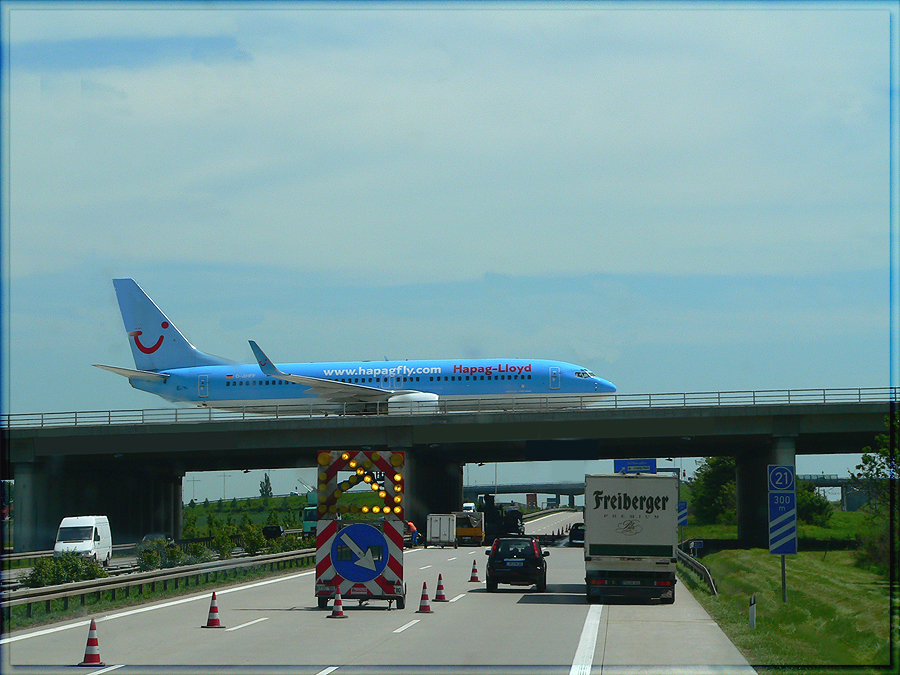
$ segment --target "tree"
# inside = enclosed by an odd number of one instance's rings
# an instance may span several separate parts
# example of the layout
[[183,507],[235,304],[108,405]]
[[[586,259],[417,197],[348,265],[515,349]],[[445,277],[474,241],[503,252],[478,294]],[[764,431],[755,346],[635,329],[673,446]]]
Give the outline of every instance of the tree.
[[884,418],[888,433],[876,436],[875,448],[868,446],[863,449],[861,463],[857,465],[858,472],[850,472],[851,483],[869,495],[866,534],[859,536],[859,547],[857,551],[857,562],[862,566],[874,569],[887,576],[890,572],[890,561],[892,550],[895,561],[900,554],[900,538],[891,535],[891,522],[895,527],[900,520],[900,496],[898,492],[898,448],[900,444],[900,414],[895,414],[894,419]]
[[264,480],[260,482],[260,493],[261,497],[266,498],[271,498],[273,495],[272,487],[268,473],[264,473]]
[[825,497],[818,493],[813,483],[808,481],[798,481],[796,495],[797,517],[800,522],[823,527],[827,527],[834,511],[832,506]]
[[861,462],[857,467],[858,472],[849,472],[852,483],[869,495],[869,506],[872,511],[886,513],[889,506],[892,490],[896,496],[896,484],[898,476],[898,460],[897,453],[900,431],[900,413],[896,413],[892,426],[889,418],[885,417],[885,425],[895,438],[892,447],[889,434],[880,434],[876,436],[875,448],[868,446],[863,448]]
[[700,524],[736,524],[735,458],[729,456],[704,458],[697,470],[691,485],[692,498],[691,503],[694,515]]
[[187,512],[183,514],[182,527],[182,537],[185,539],[191,539],[199,537],[196,527],[197,519],[198,517],[196,513]]

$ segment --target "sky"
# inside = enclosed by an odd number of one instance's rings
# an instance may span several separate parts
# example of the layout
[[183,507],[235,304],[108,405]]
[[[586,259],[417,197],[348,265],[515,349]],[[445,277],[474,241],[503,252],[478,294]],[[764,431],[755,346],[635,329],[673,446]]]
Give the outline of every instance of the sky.
[[[889,24],[897,3],[776,3],[382,4],[56,4],[1,1],[3,36],[3,378],[0,402],[4,413],[160,408],[170,405],[91,365],[133,366],[110,279],[132,276],[200,350],[248,362],[252,338],[276,361],[478,357],[546,357],[584,365],[629,393],[897,386],[896,305],[891,312],[891,248],[897,249],[896,151],[891,142],[898,59]],[[257,495],[261,471],[185,482],[185,499]],[[605,467],[602,463],[545,463],[497,468],[511,482],[533,475],[566,481]],[[798,458],[798,472],[847,474],[856,457]],[[272,474],[275,493],[289,492],[313,477],[295,471]],[[494,467],[467,467],[472,482],[493,483]]]

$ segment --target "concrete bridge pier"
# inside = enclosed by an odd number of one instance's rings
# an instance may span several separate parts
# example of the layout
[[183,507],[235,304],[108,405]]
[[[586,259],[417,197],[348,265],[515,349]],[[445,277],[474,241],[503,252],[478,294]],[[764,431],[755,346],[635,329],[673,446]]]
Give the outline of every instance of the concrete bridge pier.
[[457,461],[439,458],[422,450],[411,449],[406,452],[405,498],[406,502],[405,515],[407,520],[412,520],[421,531],[421,537],[425,535],[426,516],[430,513],[448,513],[461,510],[463,485],[463,466]]
[[105,515],[109,518],[114,544],[135,542],[145,533],[167,531],[177,538],[181,535],[182,504],[182,473],[169,466],[105,459],[92,461],[74,458],[52,457],[35,461],[16,461],[12,465],[15,488],[15,509],[13,541],[15,551],[52,550],[60,520],[66,516],[89,515]]
[[768,482],[767,465],[786,465],[795,467],[796,439],[792,436],[774,437],[770,448],[761,450],[757,449],[738,454],[736,460],[736,491],[738,538],[746,548],[768,548]]

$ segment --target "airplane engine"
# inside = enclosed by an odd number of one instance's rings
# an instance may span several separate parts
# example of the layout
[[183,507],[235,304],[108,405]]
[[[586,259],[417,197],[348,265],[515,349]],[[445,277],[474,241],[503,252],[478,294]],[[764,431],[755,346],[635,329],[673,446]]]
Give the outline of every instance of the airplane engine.
[[396,394],[388,399],[388,414],[405,414],[436,413],[440,412],[439,405],[439,395],[427,392],[415,392],[415,393]]

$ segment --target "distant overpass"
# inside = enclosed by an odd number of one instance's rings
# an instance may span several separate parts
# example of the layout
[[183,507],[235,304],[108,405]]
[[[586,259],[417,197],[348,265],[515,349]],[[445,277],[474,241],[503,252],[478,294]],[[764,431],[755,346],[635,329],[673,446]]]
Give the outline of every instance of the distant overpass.
[[[467,485],[463,487],[463,495],[464,501],[475,501],[480,495],[491,494],[526,494],[553,495],[562,506],[561,496],[569,496],[568,505],[573,508],[575,496],[584,495],[585,485],[584,481],[564,482],[542,482],[489,485]],[[796,477],[798,481],[812,482],[815,487],[837,487],[841,489],[841,499],[842,509],[846,511],[854,511],[858,509],[863,498],[851,489],[851,479],[832,474],[798,474]]]
[[115,540],[133,541],[148,531],[168,531],[180,535],[184,476],[186,471],[222,471],[315,466],[317,453],[329,450],[389,449],[406,451],[406,516],[419,521],[428,513],[459,509],[463,494],[464,463],[734,455],[737,463],[738,537],[748,545],[767,546],[766,495],[766,464],[795,464],[795,454],[858,453],[885,430],[885,418],[900,396],[900,388],[615,395],[594,406],[575,397],[559,410],[560,401],[484,400],[441,402],[439,409],[411,415],[327,416],[313,405],[287,409],[257,408],[234,412],[199,408],[134,411],[74,412],[0,416],[7,467],[4,476],[15,479],[16,551],[49,549],[60,517],[74,513],[103,513],[110,517]]

